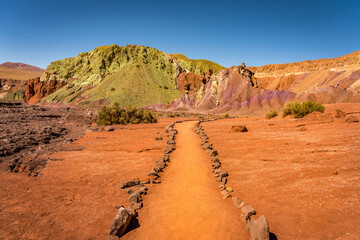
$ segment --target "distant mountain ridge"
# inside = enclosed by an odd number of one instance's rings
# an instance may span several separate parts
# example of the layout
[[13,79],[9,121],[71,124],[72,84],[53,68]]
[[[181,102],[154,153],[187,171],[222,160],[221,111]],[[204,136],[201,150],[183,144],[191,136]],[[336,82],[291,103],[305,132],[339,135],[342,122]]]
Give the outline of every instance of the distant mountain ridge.
[[257,85],[261,88],[273,90],[287,90],[302,94],[320,90],[325,88],[332,87],[346,89],[351,89],[355,91],[360,91],[360,51],[355,51],[355,52],[336,58],[327,58],[315,60],[310,60],[299,62],[283,64],[271,64],[260,67],[248,67],[256,75],[254,75],[257,80]]
[[6,62],[1,64],[0,65],[0,66],[15,69],[29,71],[37,72],[41,72],[41,73],[45,71],[45,70],[38,67],[22,63]]
[[260,67],[248,67],[244,64],[227,68],[213,62],[201,59],[193,60],[181,54],[167,54],[154,48],[136,45],[128,45],[124,47],[114,45],[97,47],[90,52],[82,53],[75,57],[52,62],[39,79],[29,80],[24,100],[34,104],[39,100],[53,104],[96,106],[110,105],[117,102],[122,106],[147,106],[156,110],[218,112],[235,111],[261,112],[269,108],[281,108],[286,102],[296,99],[301,101],[311,99],[323,103],[346,102],[360,102],[360,51],[355,52],[338,58],[330,59],[323,59],[285,64],[273,64]]

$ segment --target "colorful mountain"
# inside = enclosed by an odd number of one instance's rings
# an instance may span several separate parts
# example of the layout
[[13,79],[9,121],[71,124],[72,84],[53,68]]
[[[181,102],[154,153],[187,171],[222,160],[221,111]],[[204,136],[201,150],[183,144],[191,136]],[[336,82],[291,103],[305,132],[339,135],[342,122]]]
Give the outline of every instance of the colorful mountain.
[[[50,63],[40,80],[32,80],[34,86],[29,86],[28,93],[34,92],[26,96],[26,101],[31,102],[35,102],[45,96],[44,100],[49,103],[57,103],[83,105],[110,105],[116,102],[123,106],[140,106],[152,104],[159,102],[164,103],[169,103],[182,94],[176,87],[175,78],[181,70],[180,66],[170,57],[165,53],[154,48],[135,45],[129,45],[122,47],[115,45],[99,47],[90,52],[80,53],[77,57],[69,58]],[[52,89],[57,90],[48,96],[46,96],[50,91],[45,94],[41,93],[41,89],[50,89],[46,87],[39,87],[38,84],[47,85],[53,85]],[[58,88],[57,86],[64,85],[65,82],[65,87]]]

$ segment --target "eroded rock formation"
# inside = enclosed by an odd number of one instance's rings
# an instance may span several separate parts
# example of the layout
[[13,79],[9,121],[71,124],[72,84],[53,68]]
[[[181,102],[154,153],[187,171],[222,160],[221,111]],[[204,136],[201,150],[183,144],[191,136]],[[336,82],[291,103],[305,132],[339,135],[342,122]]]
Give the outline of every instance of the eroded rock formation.
[[45,82],[41,81],[39,77],[38,78],[34,78],[29,80],[27,84],[27,86],[25,94],[24,101],[32,104],[36,103],[42,98],[47,96],[68,84],[62,81],[52,80],[50,80]]

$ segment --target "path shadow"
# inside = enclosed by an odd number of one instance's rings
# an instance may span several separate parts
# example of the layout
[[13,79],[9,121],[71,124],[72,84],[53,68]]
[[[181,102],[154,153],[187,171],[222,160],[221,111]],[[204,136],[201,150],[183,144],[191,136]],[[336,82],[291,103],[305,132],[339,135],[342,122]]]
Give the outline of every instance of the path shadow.
[[271,232],[269,234],[269,240],[277,240],[277,238],[275,234]]
[[138,219],[134,217],[134,219],[133,217],[130,223],[126,229],[123,235],[128,234],[126,233],[130,232],[135,229],[140,227],[140,225]]

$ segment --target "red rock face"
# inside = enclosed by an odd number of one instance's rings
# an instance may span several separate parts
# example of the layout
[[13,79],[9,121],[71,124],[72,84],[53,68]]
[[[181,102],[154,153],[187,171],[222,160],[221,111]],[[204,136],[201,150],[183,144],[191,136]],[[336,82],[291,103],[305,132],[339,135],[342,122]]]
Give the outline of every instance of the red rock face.
[[205,86],[205,84],[209,81],[212,74],[212,70],[209,70],[199,75],[197,75],[191,72],[187,73],[188,72],[183,72],[179,74],[176,78],[176,82],[178,87],[181,92],[185,93],[192,94],[201,88]]
[[62,81],[52,80],[45,82],[40,81],[40,78],[35,78],[28,80],[26,92],[25,93],[24,102],[32,103],[33,104],[37,103],[40,99],[49,95],[58,90],[66,85],[66,83]]

